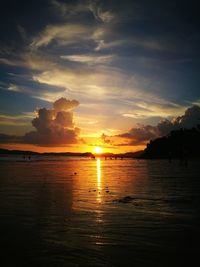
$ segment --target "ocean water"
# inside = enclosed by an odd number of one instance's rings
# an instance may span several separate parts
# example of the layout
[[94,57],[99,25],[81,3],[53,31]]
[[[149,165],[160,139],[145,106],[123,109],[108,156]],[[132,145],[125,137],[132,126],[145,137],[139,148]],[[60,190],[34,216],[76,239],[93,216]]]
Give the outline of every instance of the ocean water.
[[200,213],[200,161],[189,161],[188,166],[180,166],[178,161],[169,162],[165,160],[116,160],[68,158],[32,157],[31,161],[15,158],[2,158],[0,162],[0,235],[1,247],[0,266],[59,266],[148,266],[193,266],[194,259],[199,259],[200,247],[200,229],[199,225]]

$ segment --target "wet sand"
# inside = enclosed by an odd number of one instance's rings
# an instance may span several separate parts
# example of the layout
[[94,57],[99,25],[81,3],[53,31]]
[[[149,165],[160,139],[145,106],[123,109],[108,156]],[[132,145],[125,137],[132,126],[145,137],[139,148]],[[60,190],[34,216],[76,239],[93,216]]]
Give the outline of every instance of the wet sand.
[[29,162],[25,161],[0,161],[0,225],[1,247],[1,266],[131,266],[191,266],[195,259],[199,257],[200,249],[199,243],[200,237],[199,223],[200,215],[200,165],[198,161],[189,162],[188,167],[180,166],[178,161],[170,162],[163,160],[146,161],[142,160],[92,160],[63,158],[59,159],[44,159],[34,158]]

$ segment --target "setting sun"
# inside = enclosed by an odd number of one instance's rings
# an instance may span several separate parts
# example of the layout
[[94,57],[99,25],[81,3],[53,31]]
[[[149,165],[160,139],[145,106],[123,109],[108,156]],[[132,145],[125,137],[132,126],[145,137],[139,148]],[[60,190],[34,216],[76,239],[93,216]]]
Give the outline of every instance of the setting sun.
[[96,151],[94,152],[98,154],[103,152],[103,149],[101,147],[97,146],[98,147],[95,147],[94,151]]

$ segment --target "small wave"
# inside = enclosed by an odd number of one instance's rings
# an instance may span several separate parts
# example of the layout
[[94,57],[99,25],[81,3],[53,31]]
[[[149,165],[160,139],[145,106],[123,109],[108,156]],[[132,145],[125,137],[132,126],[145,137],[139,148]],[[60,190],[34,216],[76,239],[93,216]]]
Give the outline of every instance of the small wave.
[[124,203],[129,203],[133,201],[134,199],[135,201],[135,198],[130,196],[125,196],[125,197],[118,199],[113,200],[113,202]]
[[152,202],[156,201],[160,202],[177,203],[183,203],[190,202],[194,199],[192,198],[184,198],[178,197],[162,198],[145,198],[130,196],[129,195],[118,199],[114,199],[113,202],[114,203],[130,203],[134,201],[136,202],[140,201],[145,202],[143,201]]

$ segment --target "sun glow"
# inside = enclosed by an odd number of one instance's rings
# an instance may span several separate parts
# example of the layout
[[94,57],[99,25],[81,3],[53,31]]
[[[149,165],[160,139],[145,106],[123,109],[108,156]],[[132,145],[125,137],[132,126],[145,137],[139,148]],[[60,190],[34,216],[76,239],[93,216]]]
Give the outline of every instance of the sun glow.
[[96,148],[95,146],[94,152],[97,154],[99,154],[103,152],[103,149],[101,147],[97,146]]

